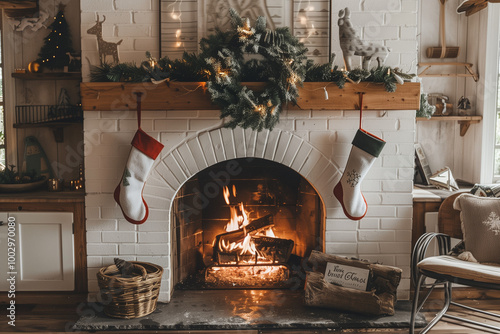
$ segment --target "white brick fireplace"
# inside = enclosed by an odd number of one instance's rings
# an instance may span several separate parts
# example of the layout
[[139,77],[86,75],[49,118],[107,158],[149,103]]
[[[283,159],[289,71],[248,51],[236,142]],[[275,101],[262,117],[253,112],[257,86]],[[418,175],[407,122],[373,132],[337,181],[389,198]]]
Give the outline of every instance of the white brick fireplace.
[[[114,257],[161,264],[165,269],[159,301],[169,301],[172,290],[171,200],[184,182],[199,171],[215,163],[238,157],[259,157],[286,165],[299,173],[315,187],[324,204],[325,222],[324,249],[327,253],[357,257],[399,267],[404,270],[397,298],[404,299],[409,297],[409,269],[411,246],[413,169],[415,122],[415,111],[365,111],[363,119],[363,127],[386,141],[386,146],[363,182],[362,189],[369,206],[367,216],[357,223],[346,219],[332,191],[344,168],[359,121],[359,111],[323,110],[292,110],[283,112],[279,125],[272,131],[255,132],[238,128],[233,130],[222,128],[218,110],[171,110],[143,111],[142,129],[166,145],[155,165],[144,190],[144,197],[150,207],[150,217],[144,225],[134,226],[125,220],[113,198],[113,191],[120,180],[137,124],[134,111],[88,111],[84,112],[87,240],[89,291],[94,292],[98,290],[95,273],[101,266],[111,264]],[[153,27],[157,25],[158,9],[157,1],[152,1],[147,8],[137,8],[123,5],[134,1],[106,1],[98,1],[100,8],[82,4],[82,32],[94,24],[96,11],[107,16],[106,23],[114,27],[107,30],[106,40],[129,39],[120,51],[122,59],[140,62],[148,50],[157,54],[158,46]],[[354,25],[361,32],[368,21],[381,28],[379,40],[394,49],[387,63],[413,71],[417,54],[415,36],[417,21],[417,0],[391,1],[399,5],[387,12],[387,6],[377,8],[361,0],[358,9],[352,1],[334,1],[334,11],[346,6],[351,6]],[[94,37],[82,33],[82,60],[87,56],[95,65],[97,57]],[[137,25],[142,27],[149,24],[148,36],[135,35],[138,30],[122,28]],[[369,30],[362,33],[368,38],[377,40]],[[334,44],[334,51],[340,56],[338,44]],[[320,90],[317,98],[325,98]],[[136,16],[151,20],[136,20]]]
[[408,297],[411,237],[413,159],[413,138],[415,130],[414,111],[367,111],[364,117],[364,127],[388,142],[363,183],[362,189],[369,206],[367,216],[357,223],[346,219],[338,202],[331,191],[340,177],[351,147],[350,143],[359,124],[358,111],[293,111],[285,112],[279,126],[272,131],[255,132],[250,130],[221,128],[217,111],[143,111],[143,129],[163,143],[165,147],[150,176],[144,190],[144,197],[150,208],[150,218],[143,225],[135,226],[125,221],[111,194],[119,182],[136,125],[135,115],[131,112],[106,112],[86,111],[85,116],[86,146],[86,201],[89,278],[90,291],[97,291],[95,271],[102,266],[110,264],[115,257],[161,264],[165,269],[160,299],[168,302],[171,291],[171,201],[183,183],[199,171],[218,162],[241,157],[259,157],[286,165],[305,177],[317,190],[323,201],[326,215],[325,230],[325,251],[333,254],[358,257],[404,268],[404,278],[400,286],[399,298]]

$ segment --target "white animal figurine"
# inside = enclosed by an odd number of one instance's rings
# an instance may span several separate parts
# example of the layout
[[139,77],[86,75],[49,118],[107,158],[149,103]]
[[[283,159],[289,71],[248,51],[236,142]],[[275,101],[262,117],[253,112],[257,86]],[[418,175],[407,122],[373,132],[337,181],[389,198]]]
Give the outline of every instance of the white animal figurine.
[[44,23],[48,19],[49,15],[48,13],[44,11],[40,11],[38,17],[36,18],[23,18],[19,20],[13,20],[14,26],[14,30],[17,31],[23,31],[27,28],[29,27],[32,31],[37,31],[43,27],[43,28],[47,28]]
[[390,51],[390,49],[382,45],[374,43],[367,42],[360,39],[353,28],[350,19],[350,11],[347,7],[339,11],[339,20],[338,20],[340,44],[343,54],[345,66],[347,71],[352,70],[352,56],[354,55],[362,57],[362,68],[369,71],[370,63],[372,58],[376,59],[379,67],[383,65]]
[[87,30],[87,33],[90,34],[96,35],[98,44],[98,49],[101,66],[105,63],[106,57],[107,55],[111,55],[113,58],[113,64],[119,64],[118,49],[118,45],[122,44],[123,39],[115,43],[104,41],[102,37],[102,23],[107,19],[103,14],[103,20],[99,22],[99,15],[97,14],[96,24],[92,27]]

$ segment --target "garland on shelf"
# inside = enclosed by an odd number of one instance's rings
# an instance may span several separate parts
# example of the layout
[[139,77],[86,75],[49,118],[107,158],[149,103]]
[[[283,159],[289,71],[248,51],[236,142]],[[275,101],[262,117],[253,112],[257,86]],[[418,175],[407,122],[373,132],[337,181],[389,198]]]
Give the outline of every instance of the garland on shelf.
[[[397,83],[401,84],[415,76],[404,73],[397,68],[383,67],[374,68],[369,71],[361,68],[346,72],[333,65],[335,57],[333,53],[329,63],[319,65],[305,59],[307,50],[290,32],[288,28],[266,29],[266,19],[260,16],[252,27],[249,20],[241,18],[235,10],[231,8],[230,13],[234,29],[226,32],[219,31],[199,41],[201,52],[197,55],[193,53],[185,53],[181,59],[172,60],[167,57],[156,60],[148,51],[146,55],[147,59],[138,66],[131,63],[123,63],[116,65],[91,66],[91,81],[104,82],[143,82],[150,81],[156,83],[173,81],[190,82],[207,82],[207,87],[213,102],[221,107],[221,118],[230,117],[226,126],[232,128],[239,126],[259,131],[264,128],[271,129],[277,124],[282,107],[289,102],[295,103],[299,95],[298,88],[304,81],[325,82],[335,83],[341,89],[347,81],[354,83],[365,82],[383,83],[387,92],[395,92]],[[243,85],[242,82],[267,82],[262,91],[256,92]],[[255,58],[245,62],[245,54],[251,54]]]
[[121,63],[117,65],[107,64],[100,66],[90,66],[90,78],[92,82],[150,82],[158,83],[164,81],[169,81],[194,82],[207,81],[209,77],[205,74],[206,64],[198,55],[185,53],[181,59],[170,60],[167,56],[158,60],[152,56],[149,50],[146,54],[147,60],[143,61],[139,66],[133,63]]
[[428,101],[428,95],[424,93],[423,92],[420,96],[420,109],[416,111],[416,116],[419,117],[431,118],[433,114],[434,114],[436,110],[436,106],[430,105]]
[[306,75],[305,82],[332,82],[342,89],[347,81],[356,84],[362,82],[366,82],[383,83],[387,92],[395,92],[397,87],[396,84],[404,84],[404,80],[411,80],[415,75],[402,72],[399,68],[393,68],[385,66],[373,68],[370,70],[366,70],[361,68],[357,68],[351,71],[339,70],[338,66],[333,64],[335,58],[335,54],[332,54],[330,63],[320,65],[315,64],[311,61],[308,61],[306,67]]

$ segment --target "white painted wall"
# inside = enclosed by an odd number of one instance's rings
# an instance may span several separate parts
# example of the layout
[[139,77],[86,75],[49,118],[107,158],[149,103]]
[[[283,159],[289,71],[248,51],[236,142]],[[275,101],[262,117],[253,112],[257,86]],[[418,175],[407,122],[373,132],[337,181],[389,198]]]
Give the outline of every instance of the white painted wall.
[[493,179],[494,170],[495,150],[493,145],[496,141],[497,116],[496,111],[498,103],[498,88],[499,84],[498,75],[500,72],[500,22],[497,20],[500,15],[500,4],[489,4],[487,11],[487,21],[481,16],[481,28],[478,33],[478,36],[482,36],[484,54],[479,64],[480,70],[486,74],[480,78],[479,85],[477,85],[477,97],[478,109],[482,111],[483,119],[483,128],[481,141],[482,145],[481,154],[481,183],[490,183],[497,180]]
[[[425,53],[428,46],[439,46],[439,0],[421,0],[419,12],[419,28],[418,37],[420,41],[419,62],[441,61],[446,62],[469,62],[473,64],[473,68],[479,75],[481,79],[477,83],[471,78],[443,77],[427,77],[421,78],[424,93],[442,93],[450,97],[450,103],[453,103],[455,113],[457,103],[461,96],[468,97],[477,115],[483,115],[481,98],[484,92],[485,58],[486,43],[485,39],[488,20],[486,9],[467,18],[464,14],[460,15],[455,12],[461,1],[457,0],[448,0],[446,4],[446,42],[448,46],[460,46],[460,53],[457,58],[440,60],[427,58]],[[434,172],[446,166],[451,167],[454,177],[471,182],[481,182],[481,148],[483,127],[492,125],[488,122],[483,122],[471,125],[465,137],[460,137],[460,129],[457,122],[417,122],[417,128],[416,141],[421,143],[429,161],[430,168]],[[431,73],[466,73],[463,67],[446,66],[433,69]]]

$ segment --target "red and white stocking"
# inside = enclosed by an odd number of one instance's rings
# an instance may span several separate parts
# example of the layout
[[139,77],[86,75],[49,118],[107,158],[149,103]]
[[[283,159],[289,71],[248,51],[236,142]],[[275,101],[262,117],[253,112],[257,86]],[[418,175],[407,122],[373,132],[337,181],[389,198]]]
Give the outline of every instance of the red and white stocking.
[[352,220],[359,220],[363,218],[367,211],[367,203],[361,191],[361,183],[376,159],[379,155],[385,145],[385,141],[359,128],[354,138],[352,144],[353,145],[343,174],[340,180],[334,189],[334,194],[341,204],[345,215]]
[[165,146],[143,131],[140,126],[141,120],[141,94],[136,92],[137,98],[137,109],[138,129],[131,143],[132,147],[125,167],[121,181],[116,188],[114,192],[114,199],[119,205],[126,220],[134,224],[142,224],[147,220],[149,213],[148,207],[142,195],[144,186],[155,160]]
[[114,199],[120,206],[123,214],[126,220],[134,224],[142,224],[147,220],[149,212],[148,207],[142,195],[143,189],[148,176],[155,160],[163,148],[165,146],[152,137],[145,133],[142,129],[138,129],[132,141],[132,147],[123,174],[121,182],[116,188],[114,194]]

